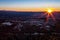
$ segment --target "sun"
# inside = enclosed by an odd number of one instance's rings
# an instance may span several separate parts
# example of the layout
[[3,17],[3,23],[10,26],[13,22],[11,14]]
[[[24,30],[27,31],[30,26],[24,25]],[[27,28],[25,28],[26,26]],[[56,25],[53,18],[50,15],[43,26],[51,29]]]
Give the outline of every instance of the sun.
[[52,13],[54,11],[50,9],[47,10],[48,13]]
[[55,21],[54,12],[53,8],[49,8],[47,9],[45,15],[46,13],[46,18],[48,21],[50,17],[51,18]]
[[56,20],[55,16],[54,15],[54,9],[53,8],[49,8],[47,9],[46,9],[44,14],[42,15],[41,16],[41,17],[45,16],[46,20],[45,24],[44,25],[48,23],[50,20],[50,19],[55,22]]

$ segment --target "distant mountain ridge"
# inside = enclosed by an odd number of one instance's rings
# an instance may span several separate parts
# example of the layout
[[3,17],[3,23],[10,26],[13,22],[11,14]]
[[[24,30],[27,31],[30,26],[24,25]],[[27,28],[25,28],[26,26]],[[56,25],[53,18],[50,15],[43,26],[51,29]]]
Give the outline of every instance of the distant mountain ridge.
[[[0,10],[0,18],[3,17],[7,18],[8,17],[38,17],[42,16],[45,12],[22,12],[12,11],[8,11]],[[54,12],[53,14],[55,17],[56,18],[60,18],[60,12]],[[43,17],[45,17],[44,15]]]
[[[40,13],[40,12],[23,12],[11,11],[0,11],[0,16],[13,16],[11,15],[16,16],[31,16],[35,13]],[[42,13],[44,12],[41,12],[41,14]]]

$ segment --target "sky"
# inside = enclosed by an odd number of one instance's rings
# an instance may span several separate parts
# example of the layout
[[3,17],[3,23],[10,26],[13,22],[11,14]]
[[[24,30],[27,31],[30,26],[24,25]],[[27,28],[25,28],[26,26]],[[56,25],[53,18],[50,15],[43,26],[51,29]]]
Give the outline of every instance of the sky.
[[57,11],[57,10],[60,11],[60,0],[0,0],[0,10],[7,10],[20,11],[45,11],[45,9],[50,8],[51,8]]

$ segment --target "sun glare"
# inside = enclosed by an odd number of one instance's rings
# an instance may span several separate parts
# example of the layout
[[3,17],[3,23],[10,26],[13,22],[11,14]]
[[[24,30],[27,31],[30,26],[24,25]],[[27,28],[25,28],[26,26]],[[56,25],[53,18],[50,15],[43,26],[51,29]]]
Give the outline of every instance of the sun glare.
[[54,12],[50,9],[48,9],[47,12],[49,13]]
[[47,14],[46,18],[46,22],[50,21],[49,20],[49,18],[50,18],[54,19],[52,20],[55,21],[55,18],[53,12],[55,10],[49,9],[48,8],[45,14]]

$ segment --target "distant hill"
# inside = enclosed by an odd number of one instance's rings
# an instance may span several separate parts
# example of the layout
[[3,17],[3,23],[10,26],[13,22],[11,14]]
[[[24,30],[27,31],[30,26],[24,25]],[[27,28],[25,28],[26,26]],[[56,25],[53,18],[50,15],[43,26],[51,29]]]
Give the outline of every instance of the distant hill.
[[[40,17],[46,12],[23,12],[11,11],[6,11],[0,10],[0,18],[3,17],[8,18],[9,17],[13,18],[11,17],[30,17],[28,16],[33,17]],[[54,12],[53,14],[55,17],[56,18],[60,18],[60,12]],[[42,17],[42,18],[46,17],[46,15]]]
[[14,17],[14,16],[18,17],[21,16],[21,17],[25,16],[29,17],[27,16],[33,16],[35,14],[39,14],[43,12],[22,12],[10,11],[0,11],[0,18],[2,16],[6,16],[4,17],[9,16]]

